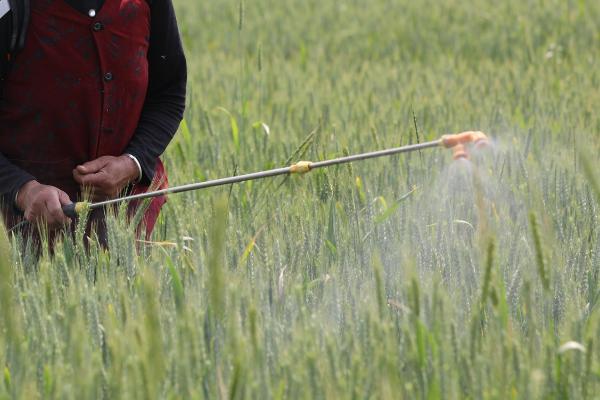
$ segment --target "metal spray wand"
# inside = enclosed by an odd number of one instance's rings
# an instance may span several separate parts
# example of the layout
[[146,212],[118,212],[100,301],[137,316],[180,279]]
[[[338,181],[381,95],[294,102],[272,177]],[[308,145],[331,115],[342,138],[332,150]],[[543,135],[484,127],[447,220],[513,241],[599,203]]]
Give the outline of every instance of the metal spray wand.
[[134,195],[122,197],[105,201],[92,203],[88,202],[78,202],[63,206],[63,211],[67,217],[75,218],[85,210],[92,210],[121,203],[158,197],[164,195],[191,191],[261,179],[282,175],[303,174],[321,168],[358,161],[389,156],[397,154],[412,152],[435,147],[454,148],[470,143],[480,146],[487,145],[488,137],[482,132],[469,131],[457,134],[444,135],[440,139],[428,142],[354,155],[316,162],[301,161],[290,166],[252,173],[185,185]]

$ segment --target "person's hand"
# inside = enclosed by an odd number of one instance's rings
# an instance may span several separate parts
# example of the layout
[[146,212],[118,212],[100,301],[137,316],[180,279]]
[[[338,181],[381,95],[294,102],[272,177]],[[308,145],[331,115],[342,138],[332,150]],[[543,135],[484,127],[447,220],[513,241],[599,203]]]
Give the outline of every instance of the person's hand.
[[69,196],[63,191],[55,187],[42,184],[34,180],[27,183],[20,188],[16,201],[17,207],[24,212],[26,220],[33,223],[41,222],[46,224],[51,229],[57,229],[64,225],[68,224],[71,220],[65,216],[61,206],[71,204]]
[[91,201],[100,201],[116,198],[128,184],[138,179],[139,175],[139,171],[137,165],[130,157],[124,155],[119,157],[109,156],[104,156],[77,166],[73,171],[73,176],[76,182],[80,184],[83,191],[91,189]]

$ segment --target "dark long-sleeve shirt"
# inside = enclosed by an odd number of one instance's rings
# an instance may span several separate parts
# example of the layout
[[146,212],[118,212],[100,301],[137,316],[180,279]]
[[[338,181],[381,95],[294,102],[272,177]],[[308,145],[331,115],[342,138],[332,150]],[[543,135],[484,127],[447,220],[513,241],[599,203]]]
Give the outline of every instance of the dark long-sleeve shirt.
[[[151,0],[151,30],[148,56],[149,66],[149,87],[137,129],[125,152],[132,155],[139,161],[142,171],[142,182],[149,184],[153,177],[157,157],[163,153],[176,131],[182,118],[185,105],[187,74],[186,60],[182,46],[172,0]],[[0,148],[0,194],[4,201],[11,201],[21,186],[35,177],[14,165],[3,156]],[[106,0],[64,0],[79,12],[89,15],[90,10],[99,10]]]

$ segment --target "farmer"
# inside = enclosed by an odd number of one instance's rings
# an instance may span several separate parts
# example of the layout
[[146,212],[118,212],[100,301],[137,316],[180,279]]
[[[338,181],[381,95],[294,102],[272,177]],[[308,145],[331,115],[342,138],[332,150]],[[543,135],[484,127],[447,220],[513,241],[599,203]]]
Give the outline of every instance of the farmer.
[[[169,144],[181,121],[185,105],[187,70],[172,0],[0,0],[0,8],[9,1],[9,12],[0,11],[0,34],[16,32],[23,49],[10,53],[11,65],[1,84],[0,123],[0,193],[5,224],[10,228],[22,220],[45,223],[53,231],[71,222],[63,213],[61,207],[81,198],[87,192],[93,201],[115,198],[123,193],[138,193],[167,186],[167,178],[159,157]],[[148,206],[143,221],[147,235],[151,233],[165,198],[156,198]],[[6,46],[10,50],[12,34],[4,35],[1,50]],[[103,211],[90,218],[102,225]],[[25,24],[27,29],[11,29],[15,23]]]

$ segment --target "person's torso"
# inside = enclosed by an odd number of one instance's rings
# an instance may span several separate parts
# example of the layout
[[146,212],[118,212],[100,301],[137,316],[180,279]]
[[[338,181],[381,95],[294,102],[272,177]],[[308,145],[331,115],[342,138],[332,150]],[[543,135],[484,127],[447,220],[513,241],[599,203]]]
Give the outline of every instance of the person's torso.
[[105,155],[120,155],[134,135],[145,99],[148,83],[148,65],[147,58],[150,30],[150,10],[146,0],[105,0],[102,7],[89,15],[81,13],[62,0],[31,0],[31,17],[25,47],[18,55],[5,83],[4,94],[0,108],[0,152],[15,164],[31,173],[43,183],[58,186],[69,192],[77,190],[71,175],[72,168],[81,163]]

